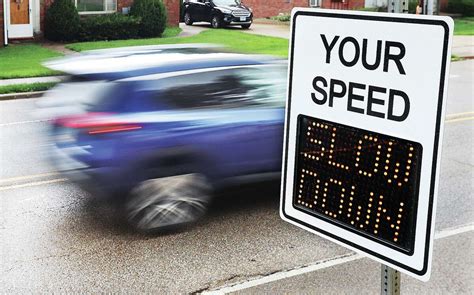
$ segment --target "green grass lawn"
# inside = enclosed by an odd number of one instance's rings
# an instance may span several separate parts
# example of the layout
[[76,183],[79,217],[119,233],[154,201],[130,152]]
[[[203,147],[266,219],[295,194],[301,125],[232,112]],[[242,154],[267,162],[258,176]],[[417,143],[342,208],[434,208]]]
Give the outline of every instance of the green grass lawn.
[[461,18],[455,18],[454,21],[455,25],[454,30],[454,35],[474,35],[474,17],[465,17]]
[[[239,52],[247,53],[268,54],[283,57],[287,57],[288,53],[288,39],[249,34],[238,30],[224,29],[215,30],[215,29],[203,31],[200,34],[188,37],[176,37],[182,30],[178,28],[167,28],[164,33],[162,38],[139,39],[108,41],[85,42],[68,44],[66,47],[72,50],[77,51],[128,46],[170,44],[197,43],[205,43],[220,44]],[[58,73],[41,66],[41,62],[53,57],[61,56],[60,53],[47,49],[35,44],[13,45],[0,49],[0,79],[43,76],[53,75]],[[474,35],[474,17],[461,18],[455,19],[455,34],[460,35]]]
[[235,30],[223,29],[213,29],[204,31],[196,35],[188,37],[157,38],[143,39],[108,41],[86,42],[69,44],[65,47],[75,51],[83,51],[87,50],[109,48],[129,46],[146,45],[172,44],[195,43],[208,43],[225,45],[231,49],[241,52],[246,53],[269,54],[284,57],[288,56],[288,39],[272,37],[249,34]]
[[44,91],[49,89],[55,86],[58,83],[52,82],[46,82],[44,83],[20,84],[1,86],[0,87],[0,94],[20,93],[25,92]]
[[[50,70],[42,66],[41,63],[51,58],[62,56],[63,54],[43,47],[37,44],[11,44],[4,48],[0,48],[0,79],[20,78],[44,76],[56,75],[61,73]],[[176,37],[182,30],[176,26],[171,28],[166,28],[163,34],[163,38],[167,38]]]
[[54,75],[58,73],[50,70],[41,65],[41,62],[54,57],[62,56],[62,54],[57,52],[40,46],[36,44],[28,44],[16,45],[12,44],[0,49],[0,79],[18,78],[25,77],[32,77]]
[[181,33],[182,31],[182,29],[178,27],[167,27],[163,33],[161,38],[164,38],[175,37]]

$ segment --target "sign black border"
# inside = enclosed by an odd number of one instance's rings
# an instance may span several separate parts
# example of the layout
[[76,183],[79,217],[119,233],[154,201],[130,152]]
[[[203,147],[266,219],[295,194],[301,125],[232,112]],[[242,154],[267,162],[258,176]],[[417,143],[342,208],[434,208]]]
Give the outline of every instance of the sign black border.
[[[364,252],[388,262],[417,275],[422,276],[427,273],[430,245],[434,195],[438,156],[440,130],[445,82],[445,75],[447,63],[447,57],[449,38],[449,27],[444,21],[440,20],[405,18],[392,17],[388,16],[360,15],[345,14],[329,12],[307,11],[298,11],[293,14],[291,41],[289,71],[288,103],[287,110],[287,119],[285,149],[285,154],[283,170],[282,195],[281,210],[284,216],[288,219],[310,229],[321,233],[325,235]],[[422,270],[418,270],[351,242],[340,237],[299,220],[288,215],[285,211],[286,190],[288,154],[290,124],[291,100],[293,73],[294,55],[296,20],[299,15],[363,20],[376,21],[430,25],[438,25],[443,27],[444,31],[443,50],[443,54],[440,77],[436,124],[434,142],[432,166],[429,199],[429,204],[427,220],[427,228],[425,244],[425,252],[423,266]]]

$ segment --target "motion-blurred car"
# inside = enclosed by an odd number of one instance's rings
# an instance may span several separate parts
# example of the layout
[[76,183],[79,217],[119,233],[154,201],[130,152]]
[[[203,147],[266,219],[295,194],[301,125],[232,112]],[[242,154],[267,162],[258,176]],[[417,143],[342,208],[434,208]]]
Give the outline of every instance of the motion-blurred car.
[[203,21],[204,22],[209,22],[213,28],[218,28],[231,25],[239,25],[244,29],[250,28],[253,20],[253,16],[252,9],[242,4],[240,0],[188,0],[183,3],[184,7],[184,21],[186,25],[191,25],[195,22]]
[[50,62],[46,66],[72,75],[68,81],[56,86],[38,105],[45,116],[52,117],[51,136],[53,140],[52,159],[58,169],[95,194],[111,196],[126,195],[126,206],[129,221],[138,229],[145,231],[192,222],[202,216],[211,197],[213,190],[230,181],[259,178],[270,175],[278,177],[281,169],[281,160],[287,64],[269,57],[217,52],[213,49],[192,45],[178,48],[162,46],[95,51],[91,53]]

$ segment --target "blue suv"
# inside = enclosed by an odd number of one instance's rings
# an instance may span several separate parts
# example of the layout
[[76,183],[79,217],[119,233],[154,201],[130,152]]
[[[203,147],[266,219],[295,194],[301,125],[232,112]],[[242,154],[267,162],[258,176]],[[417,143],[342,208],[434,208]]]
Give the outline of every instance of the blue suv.
[[244,178],[256,180],[264,176],[280,177],[287,65],[283,62],[267,57],[218,52],[211,48],[193,45],[178,47],[155,46],[96,51],[88,54],[49,62],[47,67],[72,74],[70,78],[50,91],[38,106],[51,117],[52,159],[58,169],[90,191],[100,195],[113,196],[126,195],[125,207],[129,222],[139,230],[148,231],[192,222],[202,216],[211,198],[213,190],[227,183]]

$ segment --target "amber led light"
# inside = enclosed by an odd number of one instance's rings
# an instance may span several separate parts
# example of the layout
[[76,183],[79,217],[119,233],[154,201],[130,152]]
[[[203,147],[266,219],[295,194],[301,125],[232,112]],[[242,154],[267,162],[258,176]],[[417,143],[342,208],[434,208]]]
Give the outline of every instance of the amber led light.
[[375,239],[404,252],[412,253],[414,249],[414,238],[418,197],[418,173],[421,167],[422,146],[418,143],[406,140],[301,115],[298,120],[298,139],[296,157],[295,187],[293,197],[293,203],[296,208],[331,222],[336,223],[371,239]]

